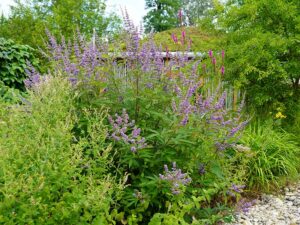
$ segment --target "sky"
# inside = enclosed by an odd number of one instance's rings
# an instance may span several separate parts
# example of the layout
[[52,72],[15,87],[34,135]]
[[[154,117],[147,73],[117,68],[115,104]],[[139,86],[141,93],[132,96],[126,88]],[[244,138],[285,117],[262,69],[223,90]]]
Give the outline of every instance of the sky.
[[9,5],[11,5],[15,2],[12,0],[0,0],[0,14],[2,14],[2,11],[6,16],[9,10]]
[[[131,19],[132,19],[136,26],[138,26],[142,20],[143,16],[146,15],[145,4],[145,0],[107,0],[106,3],[108,12],[115,12],[119,15],[121,16],[121,12],[120,8],[123,8],[123,10],[125,6],[127,10]],[[14,2],[14,0],[0,0],[0,14],[1,14],[3,10],[4,15],[7,15],[9,11],[9,5],[12,5]]]

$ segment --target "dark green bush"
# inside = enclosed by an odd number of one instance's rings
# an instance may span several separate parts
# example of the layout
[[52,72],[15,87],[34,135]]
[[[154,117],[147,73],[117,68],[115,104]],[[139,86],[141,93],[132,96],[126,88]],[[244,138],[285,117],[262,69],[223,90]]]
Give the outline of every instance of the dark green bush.
[[34,56],[34,49],[27,45],[22,45],[14,43],[12,40],[7,40],[0,37],[0,79],[6,86],[24,91],[25,89],[24,84],[24,80],[27,78],[26,69],[29,69],[29,64],[35,67],[39,66],[38,65],[38,60]]

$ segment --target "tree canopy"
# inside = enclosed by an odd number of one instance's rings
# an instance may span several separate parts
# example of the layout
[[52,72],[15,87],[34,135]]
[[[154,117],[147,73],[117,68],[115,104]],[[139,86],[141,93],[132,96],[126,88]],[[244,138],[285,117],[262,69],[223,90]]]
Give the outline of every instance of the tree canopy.
[[179,23],[178,19],[177,14],[181,7],[181,0],[146,0],[146,9],[150,10],[144,18],[145,30],[146,32],[150,32],[152,30],[158,32],[159,32],[173,28],[175,28]]
[[62,34],[67,38],[74,36],[74,31],[78,28],[82,34],[90,36],[93,32],[94,29],[98,35],[107,34],[120,26],[120,19],[115,14],[105,15],[106,6],[104,0],[34,0],[25,2],[18,0],[16,0],[16,6],[11,7],[11,13],[8,19],[1,20],[0,27],[0,36],[13,39],[19,43],[28,44],[34,47],[42,46],[43,38],[45,35],[45,29],[56,35]]
[[266,111],[266,107],[271,108],[275,108],[281,106],[286,106],[291,99],[297,99],[299,96],[300,66],[299,62],[300,54],[300,1],[296,0],[245,0],[241,1],[230,1],[223,11],[218,20],[218,27],[223,29],[227,34],[227,52],[228,74],[230,79],[247,91],[248,101]]

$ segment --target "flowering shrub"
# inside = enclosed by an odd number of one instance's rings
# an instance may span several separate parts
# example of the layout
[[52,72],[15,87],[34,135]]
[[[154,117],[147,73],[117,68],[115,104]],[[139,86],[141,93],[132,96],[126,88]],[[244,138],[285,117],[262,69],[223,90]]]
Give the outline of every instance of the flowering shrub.
[[177,195],[181,193],[181,191],[180,189],[186,185],[188,185],[192,180],[188,176],[186,173],[182,173],[181,169],[177,169],[176,167],[176,163],[174,161],[173,164],[172,169],[170,172],[167,165],[164,165],[165,174],[163,175],[161,174],[159,175],[160,179],[165,180],[171,185],[171,190],[172,194]]
[[[124,108],[122,114],[120,117],[117,113],[115,121],[110,115],[108,118],[113,130],[113,134],[112,132],[111,137],[112,138],[116,141],[121,141],[126,144],[130,145],[130,150],[134,153],[138,152],[136,151],[145,147],[146,147],[145,138],[141,137],[140,135],[141,129],[136,127],[135,125],[135,121],[133,121],[129,122],[129,117]],[[128,130],[128,129],[132,128],[132,130],[131,134],[126,134]]]
[[[227,192],[231,183],[241,183],[245,171],[236,172],[235,168],[243,154],[235,149],[242,132],[248,121],[242,114],[243,101],[237,111],[228,105],[228,97],[225,85],[222,81],[225,71],[224,65],[225,55],[224,50],[219,57],[210,50],[203,59],[194,57],[192,62],[188,51],[192,43],[183,30],[181,37],[172,36],[172,41],[180,43],[182,51],[174,53],[163,51],[161,46],[156,46],[150,36],[149,41],[141,40],[140,32],[132,24],[125,14],[125,26],[127,33],[123,40],[127,47],[114,45],[116,51],[108,51],[109,44],[94,37],[91,41],[85,40],[79,33],[73,42],[63,40],[59,43],[49,34],[49,53],[44,54],[49,57],[52,72],[67,78],[72,85],[72,90],[76,93],[75,110],[80,119],[73,129],[77,140],[88,133],[84,108],[97,109],[105,107],[111,112],[106,121],[109,128],[105,143],[113,147],[111,154],[111,171],[119,179],[129,174],[122,198],[118,200],[119,221],[125,221],[129,224],[147,224],[157,218],[176,218],[180,221],[206,221],[213,217],[221,221],[221,209],[215,209],[214,215],[207,216],[204,212],[216,202],[221,202],[230,197]],[[38,85],[42,78],[31,68],[31,76],[26,83],[28,88]],[[87,150],[83,153],[88,155],[94,150]],[[167,165],[173,162],[172,169],[168,169]],[[162,165],[165,165],[165,172],[161,174]]]

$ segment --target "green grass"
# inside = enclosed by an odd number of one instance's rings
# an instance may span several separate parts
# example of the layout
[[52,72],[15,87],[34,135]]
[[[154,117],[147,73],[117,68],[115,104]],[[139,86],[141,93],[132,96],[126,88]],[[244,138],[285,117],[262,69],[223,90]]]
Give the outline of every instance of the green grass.
[[249,188],[261,191],[268,191],[273,190],[283,185],[287,180],[291,181],[297,177],[300,163],[300,149],[292,139],[293,139],[291,135],[283,131],[280,132],[275,130],[268,126],[260,125],[256,126],[252,125],[246,131],[242,139],[243,144],[250,147],[253,154],[252,158],[249,161],[247,166],[248,172],[247,177]]

